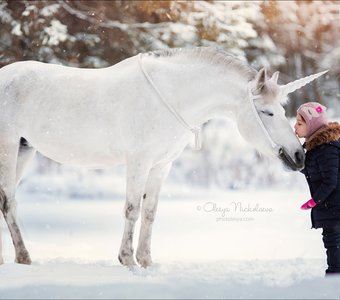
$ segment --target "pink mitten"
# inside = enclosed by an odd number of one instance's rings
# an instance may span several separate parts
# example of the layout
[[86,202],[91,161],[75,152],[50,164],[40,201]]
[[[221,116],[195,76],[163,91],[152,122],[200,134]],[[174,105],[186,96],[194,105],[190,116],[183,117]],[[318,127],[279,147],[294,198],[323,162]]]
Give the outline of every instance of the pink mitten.
[[315,202],[312,198],[309,200],[301,206],[302,211],[303,210],[307,210],[313,208],[315,205],[316,207],[316,203]]

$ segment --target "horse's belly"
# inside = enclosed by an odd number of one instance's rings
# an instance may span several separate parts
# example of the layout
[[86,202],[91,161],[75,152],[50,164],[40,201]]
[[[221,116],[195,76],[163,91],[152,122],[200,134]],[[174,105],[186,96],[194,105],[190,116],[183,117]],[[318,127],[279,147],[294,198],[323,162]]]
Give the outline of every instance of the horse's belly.
[[27,138],[28,142],[42,154],[51,159],[62,164],[72,165],[93,168],[104,168],[119,164],[125,163],[125,155],[123,154],[123,150],[116,147],[109,142],[104,140],[99,137],[84,140],[76,137],[73,139],[68,136],[68,139],[56,138],[47,138],[37,137],[37,140],[33,137]]
[[113,166],[119,164],[125,163],[123,155],[106,151],[97,151],[94,149],[73,149],[70,151],[57,149],[55,148],[51,149],[50,146],[45,146],[43,145],[39,147],[39,151],[45,156],[53,160],[62,164],[70,165],[79,166],[90,168],[105,168]]

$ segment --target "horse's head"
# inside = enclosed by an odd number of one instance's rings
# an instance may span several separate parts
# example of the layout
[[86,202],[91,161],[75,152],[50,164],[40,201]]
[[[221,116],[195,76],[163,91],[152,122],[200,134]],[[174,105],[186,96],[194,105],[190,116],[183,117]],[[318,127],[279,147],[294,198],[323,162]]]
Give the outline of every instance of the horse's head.
[[288,101],[287,95],[310,82],[326,72],[320,73],[303,78],[283,86],[277,84],[279,72],[274,73],[271,78],[267,78],[266,69],[261,69],[256,76],[254,80],[249,83],[248,90],[248,97],[246,105],[240,109],[237,115],[237,123],[240,131],[244,138],[262,153],[280,158],[287,168],[295,171],[303,168],[305,156],[304,151],[290,124],[285,115],[285,111],[283,105]]

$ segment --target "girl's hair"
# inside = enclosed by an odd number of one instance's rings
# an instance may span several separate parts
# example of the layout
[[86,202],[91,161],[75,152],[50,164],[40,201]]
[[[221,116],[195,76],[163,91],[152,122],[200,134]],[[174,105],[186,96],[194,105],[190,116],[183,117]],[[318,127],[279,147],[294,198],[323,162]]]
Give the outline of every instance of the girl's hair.
[[306,123],[306,121],[304,117],[300,114],[298,112],[298,114],[304,123]]

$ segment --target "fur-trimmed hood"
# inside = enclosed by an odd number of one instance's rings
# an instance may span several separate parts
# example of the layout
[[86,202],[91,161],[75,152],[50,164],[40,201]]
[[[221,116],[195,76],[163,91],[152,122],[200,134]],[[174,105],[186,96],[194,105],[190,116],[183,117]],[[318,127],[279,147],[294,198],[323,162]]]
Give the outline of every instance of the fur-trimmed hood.
[[329,123],[318,130],[305,142],[304,146],[307,151],[311,150],[320,145],[340,140],[340,124],[336,122],[331,122]]

